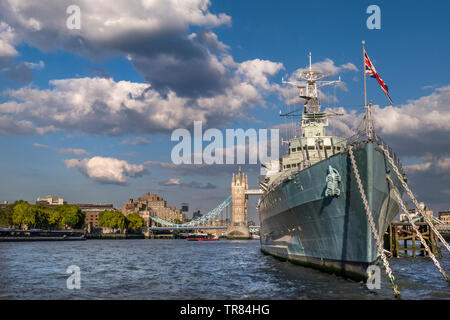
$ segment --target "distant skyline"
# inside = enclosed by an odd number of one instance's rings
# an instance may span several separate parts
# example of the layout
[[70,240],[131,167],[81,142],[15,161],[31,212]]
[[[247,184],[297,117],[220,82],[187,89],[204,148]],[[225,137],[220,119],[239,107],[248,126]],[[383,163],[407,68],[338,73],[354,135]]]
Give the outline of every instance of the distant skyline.
[[[291,76],[297,69],[306,67],[310,51],[314,66],[329,74],[331,80],[341,76],[344,84],[337,88],[323,90],[322,105],[345,114],[331,120],[330,132],[350,137],[364,108],[361,40],[366,40],[366,50],[389,89],[393,103],[391,107],[375,79],[367,79],[368,97],[373,102],[377,132],[399,155],[407,169],[409,183],[419,199],[429,205],[435,212],[450,209],[450,96],[448,23],[449,1],[434,1],[426,4],[408,1],[322,1],[210,1],[206,0],[176,1],[119,0],[109,3],[83,0],[27,1],[0,1],[0,201],[26,200],[30,202],[47,195],[58,195],[70,203],[112,203],[118,208],[130,198],[137,198],[147,192],[160,194],[169,204],[180,208],[183,202],[189,203],[191,212],[198,208],[205,214],[230,195],[231,174],[238,171],[239,165],[207,166],[174,166],[169,157],[175,143],[170,140],[171,131],[178,128],[192,128],[194,120],[203,120],[205,128],[281,128],[280,134],[286,135],[288,126],[279,115],[279,109],[286,111],[296,99],[296,91],[281,83],[281,78]],[[381,8],[381,30],[368,30],[366,8],[374,3]],[[81,10],[81,30],[67,29],[68,5],[78,5]],[[249,188],[256,188],[260,165],[245,165],[242,170],[249,175]],[[256,198],[250,198],[248,219],[257,220]]]

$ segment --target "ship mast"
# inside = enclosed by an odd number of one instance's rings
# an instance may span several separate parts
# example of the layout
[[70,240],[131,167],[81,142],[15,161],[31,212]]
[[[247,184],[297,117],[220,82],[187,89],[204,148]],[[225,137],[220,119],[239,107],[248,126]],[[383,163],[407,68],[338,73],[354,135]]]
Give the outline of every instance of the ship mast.
[[[329,125],[328,124],[327,114],[320,111],[320,103],[318,97],[318,88],[342,82],[341,79],[330,81],[320,81],[324,78],[329,76],[318,70],[314,70],[312,66],[312,56],[309,52],[309,67],[298,72],[296,76],[302,82],[292,81],[285,81],[284,78],[281,82],[296,86],[299,90],[299,97],[305,100],[304,106],[304,111],[302,117],[301,125],[304,137],[306,132],[306,136],[324,136],[324,127]],[[288,114],[287,116],[293,116]]]
[[365,42],[366,41],[362,40],[363,56],[363,64],[364,86],[364,104],[365,114],[364,119],[365,129],[366,135],[369,140],[372,140],[374,136],[374,131],[375,131],[373,122],[372,113],[372,103],[367,104],[367,98],[366,77],[366,68],[364,52],[365,52],[365,47],[364,49]]

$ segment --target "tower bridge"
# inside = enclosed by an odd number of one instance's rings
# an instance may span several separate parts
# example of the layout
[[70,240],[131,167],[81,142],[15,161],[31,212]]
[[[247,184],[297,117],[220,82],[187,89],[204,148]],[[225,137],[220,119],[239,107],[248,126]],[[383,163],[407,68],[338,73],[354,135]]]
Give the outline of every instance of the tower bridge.
[[[161,226],[155,227],[150,227],[149,230],[191,230],[195,229],[199,230],[218,229],[226,230],[227,237],[233,239],[246,239],[251,238],[251,234],[259,231],[259,226],[249,226],[248,221],[248,196],[257,196],[263,194],[262,190],[256,189],[248,189],[248,180],[247,175],[243,174],[240,167],[237,175],[233,174],[231,185],[231,195],[216,207],[201,217],[182,224],[178,224],[155,217],[150,217],[154,222]],[[227,222],[228,219],[222,218],[231,210],[231,221]],[[214,225],[222,222],[226,225]]]

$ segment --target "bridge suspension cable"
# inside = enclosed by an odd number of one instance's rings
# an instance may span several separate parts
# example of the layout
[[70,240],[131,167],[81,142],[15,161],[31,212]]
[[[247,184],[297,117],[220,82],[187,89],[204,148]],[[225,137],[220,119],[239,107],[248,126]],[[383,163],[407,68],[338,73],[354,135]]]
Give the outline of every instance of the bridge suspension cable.
[[214,220],[231,204],[231,200],[232,196],[230,195],[228,198],[218,205],[218,206],[199,218],[190,221],[182,224],[178,224],[173,222],[167,221],[158,217],[149,216],[152,220],[159,224],[171,227],[191,227],[203,225],[208,222]]

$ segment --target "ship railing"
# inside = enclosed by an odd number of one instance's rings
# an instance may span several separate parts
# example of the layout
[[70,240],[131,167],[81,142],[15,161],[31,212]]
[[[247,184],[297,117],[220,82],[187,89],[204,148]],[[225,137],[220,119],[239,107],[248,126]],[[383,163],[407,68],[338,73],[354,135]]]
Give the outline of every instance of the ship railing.
[[268,190],[272,190],[273,188],[281,183],[289,177],[301,171],[299,168],[296,168],[292,169],[292,168],[283,171],[280,176],[279,176],[271,182],[270,183]]
[[[380,145],[385,149],[388,151],[389,155],[393,158],[394,162],[401,171],[403,171],[403,167],[401,162],[399,158],[395,152],[393,151],[392,147],[381,138],[378,135],[374,134],[374,137],[373,142],[374,142]],[[363,146],[363,145],[369,141],[365,135],[356,135],[347,139],[347,146],[351,145],[356,149]]]
[[382,146],[382,147],[388,151],[389,155],[393,158],[394,162],[398,168],[402,171],[404,171],[403,168],[402,164],[399,157],[397,155],[393,150],[391,146],[388,144],[381,138],[377,135],[375,133],[375,142],[376,142]]

